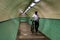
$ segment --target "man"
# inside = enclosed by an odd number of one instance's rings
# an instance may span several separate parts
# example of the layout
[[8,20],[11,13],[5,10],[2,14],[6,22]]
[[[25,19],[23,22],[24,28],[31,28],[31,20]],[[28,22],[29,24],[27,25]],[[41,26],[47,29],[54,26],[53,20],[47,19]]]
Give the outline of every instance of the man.
[[[35,12],[32,17],[33,17],[33,19],[32,23],[33,21],[32,25],[34,22],[34,27],[37,34],[38,30],[39,24],[39,17],[37,13],[37,11],[35,11]],[[33,29],[32,28],[32,30],[33,30]]]

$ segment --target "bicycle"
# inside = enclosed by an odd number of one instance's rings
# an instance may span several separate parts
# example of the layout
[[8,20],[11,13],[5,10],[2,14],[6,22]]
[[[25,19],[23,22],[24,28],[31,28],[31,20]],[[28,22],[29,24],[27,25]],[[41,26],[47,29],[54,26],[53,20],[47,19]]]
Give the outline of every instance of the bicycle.
[[36,22],[32,21],[31,30],[32,33],[34,33],[35,23]]

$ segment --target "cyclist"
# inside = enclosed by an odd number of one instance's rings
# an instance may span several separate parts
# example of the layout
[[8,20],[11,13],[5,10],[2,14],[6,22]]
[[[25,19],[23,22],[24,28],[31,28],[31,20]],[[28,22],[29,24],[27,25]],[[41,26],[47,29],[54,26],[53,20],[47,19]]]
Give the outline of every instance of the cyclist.
[[34,31],[33,32],[34,28],[36,33],[38,32],[39,22],[39,17],[37,13],[37,12],[36,10],[32,17],[33,18],[32,25],[33,26],[35,27],[32,27],[31,31],[32,30],[33,33]]

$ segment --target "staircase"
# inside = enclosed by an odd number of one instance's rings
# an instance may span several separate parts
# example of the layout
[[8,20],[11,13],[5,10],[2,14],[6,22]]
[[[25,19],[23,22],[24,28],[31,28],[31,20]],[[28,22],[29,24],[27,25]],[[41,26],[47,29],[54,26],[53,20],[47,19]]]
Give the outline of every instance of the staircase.
[[36,33],[38,34],[34,33],[32,34],[30,30],[31,26],[29,24],[25,23],[21,23],[19,29],[17,37],[17,40],[49,40],[47,37],[40,33]]

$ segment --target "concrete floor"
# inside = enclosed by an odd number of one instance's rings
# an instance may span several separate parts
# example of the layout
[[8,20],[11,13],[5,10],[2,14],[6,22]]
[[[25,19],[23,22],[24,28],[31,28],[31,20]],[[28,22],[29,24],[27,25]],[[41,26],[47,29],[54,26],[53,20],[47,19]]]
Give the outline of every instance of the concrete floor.
[[29,24],[25,23],[21,23],[19,29],[18,33],[17,40],[49,40],[49,39],[45,37],[45,36],[40,33],[37,33],[37,35],[34,33],[33,35],[30,30],[31,26]]

